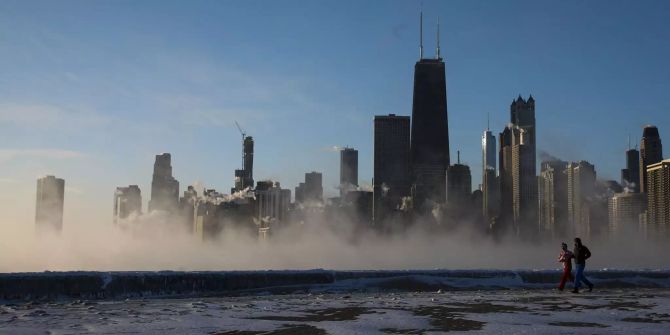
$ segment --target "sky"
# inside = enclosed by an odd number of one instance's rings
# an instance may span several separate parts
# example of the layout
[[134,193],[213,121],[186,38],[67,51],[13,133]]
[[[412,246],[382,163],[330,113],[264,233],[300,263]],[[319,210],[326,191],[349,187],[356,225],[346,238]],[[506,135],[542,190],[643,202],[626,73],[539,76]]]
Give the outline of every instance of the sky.
[[111,224],[114,187],[138,183],[147,206],[155,154],[171,152],[174,176],[181,182],[181,190],[195,182],[227,193],[234,183],[234,169],[241,167],[241,137],[233,122],[237,121],[255,140],[254,179],[273,179],[292,190],[308,171],[323,171],[325,194],[335,196],[339,177],[339,155],[333,146],[350,146],[359,150],[359,183],[372,183],[373,115],[411,115],[413,67],[418,58],[419,12],[424,9],[424,55],[434,56],[436,20],[439,15],[441,52],[446,64],[449,126],[452,158],[461,150],[461,160],[472,168],[474,189],[481,181],[481,138],[489,116],[491,130],[497,135],[509,121],[509,105],[519,94],[536,98],[537,149],[566,160],[587,160],[595,164],[599,178],[618,180],[628,136],[638,142],[644,124],[657,124],[663,141],[670,141],[670,67],[670,2],[664,1],[149,1],[0,1],[0,225],[26,225],[34,222],[35,178],[51,173],[66,180],[65,230],[69,220],[85,219],[92,224]]

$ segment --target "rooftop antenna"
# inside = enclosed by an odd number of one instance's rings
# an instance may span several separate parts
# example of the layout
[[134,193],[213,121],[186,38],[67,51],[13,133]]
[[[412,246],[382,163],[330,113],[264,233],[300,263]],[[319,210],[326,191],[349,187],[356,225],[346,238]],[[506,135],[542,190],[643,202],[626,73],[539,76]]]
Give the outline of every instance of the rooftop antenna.
[[628,150],[631,150],[631,146],[630,133],[628,136]]
[[437,22],[437,36],[436,59],[438,60],[442,59],[440,57],[440,28],[439,21],[439,17],[438,15]]
[[420,16],[420,58],[419,58],[420,60],[423,59],[423,51],[422,36],[423,24],[422,15],[422,11],[421,9]]
[[487,112],[487,131],[490,131],[490,112]]
[[457,150],[457,164],[460,164],[460,150]]

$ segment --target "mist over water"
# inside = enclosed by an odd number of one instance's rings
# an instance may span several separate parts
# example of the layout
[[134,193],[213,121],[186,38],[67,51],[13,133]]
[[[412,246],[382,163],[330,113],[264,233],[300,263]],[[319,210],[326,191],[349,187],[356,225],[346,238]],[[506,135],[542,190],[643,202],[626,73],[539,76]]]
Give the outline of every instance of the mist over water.
[[[27,230],[9,235],[5,229],[0,229],[2,240],[0,247],[0,272],[65,271],[87,270],[96,271],[148,271],[165,270],[188,271],[314,269],[356,270],[365,269],[552,269],[561,267],[556,261],[561,241],[524,242],[510,236],[496,240],[467,228],[465,221],[459,229],[438,229],[419,224],[393,235],[381,235],[371,231],[359,229],[353,224],[339,222],[334,224],[316,218],[305,223],[276,227],[268,240],[261,241],[247,230],[224,229],[218,238],[204,242],[188,231],[187,227],[173,222],[165,213],[155,212],[116,226],[107,224],[78,224],[78,229],[65,229],[61,235],[36,235],[33,231]],[[629,235],[621,239],[583,240],[594,255],[588,262],[588,268],[646,269],[670,269],[669,245],[647,241],[642,238]],[[566,241],[571,247],[573,241]]]

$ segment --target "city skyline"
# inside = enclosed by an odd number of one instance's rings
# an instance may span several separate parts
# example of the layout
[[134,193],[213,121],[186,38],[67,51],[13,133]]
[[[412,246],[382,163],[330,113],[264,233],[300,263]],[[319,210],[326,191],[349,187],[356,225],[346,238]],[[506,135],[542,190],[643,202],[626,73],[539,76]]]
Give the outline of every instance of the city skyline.
[[[37,174],[54,174],[67,180],[66,192],[72,192],[76,197],[67,197],[66,208],[72,200],[77,201],[77,192],[90,195],[98,193],[103,194],[97,207],[109,211],[109,190],[121,185],[137,184],[147,192],[151,172],[145,163],[161,152],[173,153],[174,175],[182,184],[181,191],[194,181],[199,180],[208,188],[225,190],[233,186],[231,171],[239,166],[239,137],[232,123],[238,118],[243,126],[256,140],[256,180],[271,179],[280,181],[284,187],[293,188],[306,171],[322,171],[324,178],[324,194],[336,196],[339,172],[337,168],[339,155],[326,149],[333,145],[349,145],[359,150],[359,185],[370,184],[372,172],[372,116],[394,112],[400,115],[411,115],[411,65],[417,58],[416,47],[418,43],[416,16],[403,15],[407,26],[393,47],[408,53],[400,59],[387,60],[391,73],[402,73],[401,96],[397,98],[402,106],[389,110],[382,107],[366,113],[338,113],[332,105],[326,120],[346,119],[354,127],[343,130],[337,121],[309,146],[297,146],[305,151],[291,149],[295,154],[276,161],[276,155],[286,154],[285,150],[274,153],[270,146],[283,144],[273,139],[281,136],[284,146],[310,137],[310,130],[305,133],[278,123],[278,130],[270,130],[266,122],[254,122],[255,114],[251,112],[240,112],[209,120],[214,126],[194,126],[183,138],[178,131],[171,135],[184,143],[160,144],[167,147],[157,150],[148,148],[158,146],[141,137],[165,136],[163,124],[156,122],[158,131],[145,124],[133,125],[133,118],[118,121],[113,109],[105,114],[89,113],[86,108],[76,109],[65,103],[61,105],[23,104],[32,94],[16,94],[21,85],[40,83],[28,70],[28,78],[18,82],[18,88],[5,90],[2,119],[6,145],[19,142],[21,146],[3,148],[3,161],[8,168],[5,176],[0,176],[5,183],[23,184],[30,177],[32,183]],[[532,93],[538,100],[537,118],[539,131],[538,142],[538,159],[544,151],[566,160],[577,161],[587,159],[596,166],[599,178],[619,180],[618,174],[625,162],[623,158],[627,134],[635,138],[641,134],[641,127],[648,122],[658,125],[662,139],[668,117],[662,113],[662,101],[656,101],[658,113],[641,123],[602,133],[608,143],[622,142],[618,148],[600,148],[612,153],[608,155],[572,155],[564,148],[551,148],[546,145],[556,133],[547,125],[556,119],[556,94],[542,94],[546,87],[527,84],[512,88],[499,88],[486,93],[506,96],[492,108],[492,102],[481,103],[481,109],[493,109],[474,113],[467,118],[467,112],[480,109],[480,102],[463,104],[464,73],[476,73],[459,52],[458,31],[453,25],[463,19],[450,17],[450,11],[431,8],[440,5],[427,3],[424,10],[426,35],[430,37],[439,11],[442,28],[442,55],[446,61],[451,143],[451,156],[460,148],[463,160],[474,172],[481,163],[479,143],[481,132],[485,127],[486,114],[490,113],[492,117],[491,129],[496,133],[504,126],[508,113],[506,109],[510,97]],[[104,136],[91,136],[89,143],[76,143],[87,134],[68,127],[100,128],[117,127],[123,131],[137,127],[132,132],[142,133],[137,147],[109,145],[110,155],[102,155],[101,145],[111,140]],[[53,141],[48,141],[38,135],[28,138],[8,125],[17,125],[19,129],[23,126],[44,130],[45,135],[53,135]],[[364,58],[354,63],[346,64],[345,68],[351,71],[366,71],[375,62]],[[116,168],[107,171],[112,176],[102,184],[97,183],[99,174],[80,173],[84,170],[104,171],[105,164]],[[365,101],[382,100],[389,92],[358,97],[354,107]],[[61,130],[56,127],[61,117],[72,117],[78,122]],[[434,46],[431,38],[426,38],[424,54],[431,58]],[[556,123],[568,129],[565,134],[580,130],[580,124]],[[23,120],[14,118],[7,111],[23,110]],[[481,179],[480,173],[473,173],[472,188],[476,188]],[[185,113],[191,113],[186,101],[175,103]],[[49,91],[47,100],[59,101],[58,92]],[[195,139],[195,134],[204,129],[208,131],[204,139]],[[206,143],[215,143],[216,154],[209,153]],[[30,53],[36,49],[19,45],[18,49]],[[636,116],[622,119],[627,123],[636,123]],[[192,152],[194,148],[204,148],[201,156]],[[20,208],[30,208],[30,196]],[[250,59],[242,68],[259,63]],[[343,96],[356,95],[353,91],[345,90]],[[291,160],[292,170],[281,165]],[[70,94],[63,89],[61,99]],[[604,115],[605,111],[597,111],[594,116]],[[598,140],[591,144],[597,151]],[[335,83],[343,79],[334,75]],[[92,102],[82,98],[84,105]],[[5,48],[18,47],[10,43]],[[522,71],[523,67],[515,67],[515,71]],[[603,119],[604,125],[613,120]],[[54,147],[43,147],[47,142]],[[298,112],[297,117],[308,115]],[[35,123],[25,126],[31,120]]]

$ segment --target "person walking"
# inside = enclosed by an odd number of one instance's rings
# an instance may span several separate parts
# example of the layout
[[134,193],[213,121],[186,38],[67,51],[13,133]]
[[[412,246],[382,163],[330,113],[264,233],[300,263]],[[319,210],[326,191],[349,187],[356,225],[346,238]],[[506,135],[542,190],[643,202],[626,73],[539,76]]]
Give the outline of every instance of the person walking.
[[574,283],[573,293],[579,293],[579,289],[582,282],[588,286],[591,292],[593,288],[593,284],[584,276],[584,271],[586,263],[586,259],[591,258],[591,253],[589,249],[584,245],[582,243],[581,239],[577,237],[574,240],[574,247],[573,252],[575,260],[576,272]]
[[558,262],[563,263],[563,271],[558,288],[561,291],[563,291],[566,283],[568,280],[572,281],[573,277],[571,272],[572,270],[572,259],[575,255],[568,249],[568,245],[565,243],[561,243],[561,250],[558,258]]

